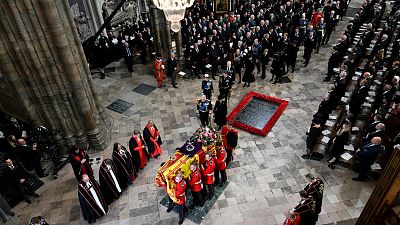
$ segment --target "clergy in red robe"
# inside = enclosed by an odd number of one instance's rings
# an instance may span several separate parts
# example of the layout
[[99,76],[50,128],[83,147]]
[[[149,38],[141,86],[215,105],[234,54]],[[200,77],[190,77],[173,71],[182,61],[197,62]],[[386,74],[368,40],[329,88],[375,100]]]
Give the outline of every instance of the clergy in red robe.
[[122,194],[122,190],[119,183],[117,169],[114,163],[111,159],[105,159],[100,166],[99,175],[100,188],[106,202],[109,206],[115,199],[118,199]]
[[147,162],[146,158],[147,158],[146,144],[143,139],[141,135],[139,130],[135,130],[129,142],[129,148],[133,158],[134,167],[137,172],[145,167]]
[[86,220],[90,223],[94,222],[98,219],[107,214],[108,210],[108,206],[105,201],[98,184],[94,179],[85,174],[82,174],[82,179],[78,187],[78,196],[84,220]]
[[132,156],[128,150],[123,146],[119,143],[114,143],[114,146],[112,156],[113,161],[115,164],[117,169],[118,177],[122,189],[125,189],[127,186],[132,184],[136,177],[135,174],[132,160]]
[[162,141],[157,128],[155,125],[153,120],[149,120],[148,124],[146,126],[143,131],[143,136],[149,151],[151,157],[157,158],[162,152],[161,146],[162,142]]
[[91,177],[93,177],[93,171],[89,162],[89,157],[83,149],[81,149],[76,145],[70,149],[69,156],[69,160],[73,169],[75,175],[78,182],[80,182],[82,178],[82,174],[86,174],[90,176]]

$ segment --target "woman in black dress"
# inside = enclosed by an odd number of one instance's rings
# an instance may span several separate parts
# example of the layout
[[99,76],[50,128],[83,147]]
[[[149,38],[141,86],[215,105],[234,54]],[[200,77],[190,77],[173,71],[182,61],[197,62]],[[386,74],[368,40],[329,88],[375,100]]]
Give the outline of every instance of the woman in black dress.
[[213,113],[214,111],[214,122],[218,125],[218,129],[216,130],[220,130],[222,126],[226,124],[227,120],[226,118],[227,114],[227,105],[225,100],[225,96],[221,95],[219,95],[217,100],[214,106]]
[[256,62],[253,62],[252,58],[248,55],[249,53],[246,55],[245,62],[245,70],[242,81],[244,82],[243,88],[244,87],[250,87],[250,83],[254,82],[255,81],[255,77],[253,71],[254,71],[255,63]]
[[331,152],[331,157],[332,157],[328,162],[328,167],[332,169],[335,169],[335,165],[337,162],[341,154],[343,154],[344,150],[344,145],[346,145],[349,139],[350,130],[350,126],[351,127],[349,122],[345,122],[336,134],[336,136],[333,141],[333,144]]

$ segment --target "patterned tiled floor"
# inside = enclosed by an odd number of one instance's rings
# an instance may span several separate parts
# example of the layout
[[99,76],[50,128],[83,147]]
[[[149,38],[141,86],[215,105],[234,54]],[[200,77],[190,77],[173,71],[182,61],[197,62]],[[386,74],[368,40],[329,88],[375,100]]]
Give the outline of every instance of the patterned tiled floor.
[[[251,90],[282,98],[290,101],[288,106],[267,137],[255,136],[241,130],[239,144],[235,152],[235,158],[232,168],[227,171],[230,183],[203,220],[201,224],[230,225],[239,224],[243,225],[252,224],[269,225],[282,224],[287,210],[295,206],[299,198],[298,193],[306,184],[304,175],[310,172],[319,175],[326,183],[322,210],[318,224],[325,224],[344,221],[336,224],[354,224],[353,218],[358,217],[375,184],[375,180],[361,183],[351,181],[356,172],[340,167],[334,171],[328,169],[326,161],[305,161],[300,156],[305,152],[305,132],[317,107],[325,92],[327,84],[322,82],[332,45],[328,45],[320,50],[320,54],[314,54],[308,67],[302,69],[302,50],[299,54],[296,73],[289,75],[292,83],[274,85],[268,82],[269,78],[263,80],[259,79],[248,88],[244,88],[240,85],[235,84],[229,106],[231,111],[246,93]],[[178,80],[179,88],[174,90],[169,84],[167,88],[153,90],[137,88],[141,84],[156,86],[151,66],[134,65],[134,73],[128,73],[123,63],[117,62],[109,66],[106,79],[93,78],[93,82],[103,106],[106,107],[115,101],[121,99],[134,105],[121,114],[107,109],[107,113],[114,118],[114,125],[111,129],[113,142],[118,141],[126,146],[133,129],[142,129],[150,118],[154,119],[164,140],[164,152],[161,158],[151,160],[140,176],[123,196],[111,205],[108,215],[99,220],[96,224],[127,224],[131,225],[166,224],[177,224],[177,213],[165,213],[165,207],[158,203],[165,195],[162,189],[155,187],[154,182],[155,173],[161,162],[168,158],[168,154],[187,139],[198,126],[195,111],[195,104],[200,95],[200,80]],[[19,204],[14,210],[17,214],[22,224],[26,224],[30,216],[41,215],[48,219],[50,224],[86,224],[81,215],[77,195],[76,181],[69,164],[61,172],[58,180],[44,179],[46,183],[38,192],[41,196],[28,205],[24,202]],[[335,43],[346,23],[342,21],[330,42]],[[111,145],[103,152],[91,155],[96,156],[111,157]],[[184,224],[194,224],[187,219]],[[352,1],[352,7],[360,3]]]

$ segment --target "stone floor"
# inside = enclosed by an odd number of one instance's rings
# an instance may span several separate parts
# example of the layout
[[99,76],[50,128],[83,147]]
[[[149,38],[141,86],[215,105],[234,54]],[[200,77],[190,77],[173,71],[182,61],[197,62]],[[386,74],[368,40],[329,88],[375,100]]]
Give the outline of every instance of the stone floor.
[[[298,54],[298,68],[294,74],[289,74],[292,83],[272,85],[268,77],[264,80],[259,79],[248,88],[244,88],[240,85],[235,84],[229,105],[231,111],[248,91],[255,91],[288,100],[290,103],[267,137],[256,136],[240,130],[239,144],[235,152],[234,168],[227,170],[229,184],[203,220],[201,224],[230,225],[239,224],[244,225],[257,224],[268,225],[282,224],[287,210],[295,206],[299,198],[298,191],[302,189],[306,183],[304,175],[310,172],[319,176],[325,181],[326,187],[324,194],[323,205],[318,224],[354,224],[354,218],[358,217],[375,185],[375,180],[362,183],[352,181],[351,177],[357,175],[353,171],[340,167],[333,171],[328,168],[326,161],[317,162],[303,160],[300,156],[305,152],[305,133],[326,89],[327,84],[321,82],[326,70],[332,44],[322,48],[319,54],[314,54],[308,67],[302,68],[302,51]],[[112,142],[119,142],[126,146],[133,129],[142,129],[150,118],[154,119],[164,141],[164,153],[160,159],[153,159],[130,188],[124,192],[122,197],[111,205],[108,214],[95,224],[127,224],[131,225],[166,224],[177,224],[177,213],[165,213],[166,208],[158,203],[165,195],[162,188],[157,188],[154,184],[155,173],[161,162],[168,158],[170,152],[183,143],[199,125],[195,115],[195,104],[200,95],[200,80],[190,80],[178,79],[179,89],[174,89],[170,85],[163,89],[154,88],[156,85],[151,66],[134,65],[134,73],[128,73],[123,63],[117,62],[108,66],[106,79],[93,78],[93,82],[103,106],[107,106],[119,99],[125,101],[122,108],[118,108],[122,113],[106,109],[108,114],[113,118],[112,135]],[[26,224],[30,216],[43,215],[51,225],[58,224],[66,225],[87,224],[82,218],[77,197],[77,184],[70,165],[65,165],[57,180],[44,179],[45,185],[37,191],[41,195],[30,205],[23,202],[13,209],[19,217],[21,224]],[[335,43],[350,18],[346,18],[339,25],[337,31],[332,35],[330,43]],[[111,145],[104,152],[90,154],[92,156],[111,157]],[[359,2],[352,1],[350,7],[359,6]],[[195,224],[186,219],[184,224]],[[98,164],[93,167],[98,172]]]

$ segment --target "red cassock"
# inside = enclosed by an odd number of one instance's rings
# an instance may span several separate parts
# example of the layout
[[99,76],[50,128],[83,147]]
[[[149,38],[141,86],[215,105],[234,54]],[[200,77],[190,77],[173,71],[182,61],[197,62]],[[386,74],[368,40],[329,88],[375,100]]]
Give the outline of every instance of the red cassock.
[[134,148],[134,151],[138,151],[140,160],[140,164],[139,168],[142,169],[146,166],[147,161],[144,148],[143,142],[141,137],[137,137],[135,136],[134,138],[137,144],[137,147]]
[[162,61],[154,60],[153,64],[154,66],[155,72],[155,76],[157,80],[157,81],[161,81],[161,83],[164,79],[164,70],[162,68],[163,63]]
[[197,192],[201,191],[203,187],[201,174],[199,169],[197,167],[196,170],[189,175],[188,181],[190,188],[192,192]]
[[215,156],[216,169],[219,170],[225,170],[226,168],[226,164],[225,159],[226,161],[227,154],[224,148],[220,148],[222,149],[217,150],[216,157]]
[[324,14],[322,13],[315,12],[312,16],[311,23],[314,27],[315,28],[320,21],[322,17],[323,19]]
[[151,157],[154,157],[159,155],[162,154],[162,150],[160,146],[162,143],[158,130],[156,126],[149,126],[147,124],[143,131],[143,135],[144,139],[145,140]]
[[186,189],[186,183],[183,179],[181,182],[177,183],[176,182],[175,191],[175,195],[177,199],[177,200],[176,204],[183,205],[185,203],[186,199],[185,193]]
[[290,218],[286,218],[286,219],[283,224],[284,225],[299,225],[300,221],[300,215],[298,214],[296,214],[296,216],[293,222]]
[[203,179],[204,183],[208,185],[213,184],[214,182],[214,174],[215,166],[216,166],[213,158],[212,158],[209,160],[204,162],[202,171]]

